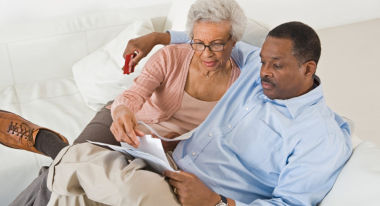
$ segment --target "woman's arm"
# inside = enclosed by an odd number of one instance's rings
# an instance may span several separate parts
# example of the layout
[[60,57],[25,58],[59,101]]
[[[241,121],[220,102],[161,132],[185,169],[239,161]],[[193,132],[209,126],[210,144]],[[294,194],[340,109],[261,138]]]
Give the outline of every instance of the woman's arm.
[[154,92],[161,84],[164,81],[166,74],[167,61],[164,60],[167,59],[166,47],[156,53],[148,60],[141,73],[134,81],[132,86],[117,97],[111,107],[111,115],[114,121],[111,127],[111,130],[117,141],[123,141],[137,148],[139,144],[137,135],[141,136],[145,134],[137,129],[137,122],[134,114],[138,112],[146,101],[151,97]]

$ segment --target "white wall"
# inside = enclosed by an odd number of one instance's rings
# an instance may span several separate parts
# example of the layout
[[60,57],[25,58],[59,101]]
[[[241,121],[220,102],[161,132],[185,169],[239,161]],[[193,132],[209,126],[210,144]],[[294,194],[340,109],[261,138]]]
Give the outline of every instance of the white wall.
[[128,8],[171,2],[174,0],[0,0],[0,26],[14,24],[32,22],[41,21],[52,18],[58,18],[73,15],[88,13],[98,12],[115,9]]
[[357,22],[380,18],[380,0],[237,0],[243,8],[250,8],[253,12],[247,13],[247,16],[258,21],[263,22],[272,28],[282,23],[290,21],[301,21],[311,26],[315,29],[319,29],[347,24]]
[[380,18],[374,20],[351,24],[317,31],[321,40],[322,48],[322,55],[318,66],[317,73],[321,78],[323,88],[327,103],[333,110],[342,115],[350,118],[355,122],[357,127],[355,133],[359,137],[364,140],[372,141],[380,145],[379,119],[380,115],[380,87],[379,83],[380,69],[379,61],[380,53]]

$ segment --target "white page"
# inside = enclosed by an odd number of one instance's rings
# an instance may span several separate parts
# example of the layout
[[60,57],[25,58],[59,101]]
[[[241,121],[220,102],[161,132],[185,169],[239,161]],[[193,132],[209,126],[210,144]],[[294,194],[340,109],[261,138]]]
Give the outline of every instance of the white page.
[[[150,154],[162,160],[168,164],[169,164],[160,139],[156,138],[152,138],[151,135],[146,135],[142,137],[139,137],[140,143],[139,147],[137,149],[138,149],[143,152]],[[130,149],[135,149],[137,148],[135,148],[127,143],[121,142],[120,142],[122,147]]]

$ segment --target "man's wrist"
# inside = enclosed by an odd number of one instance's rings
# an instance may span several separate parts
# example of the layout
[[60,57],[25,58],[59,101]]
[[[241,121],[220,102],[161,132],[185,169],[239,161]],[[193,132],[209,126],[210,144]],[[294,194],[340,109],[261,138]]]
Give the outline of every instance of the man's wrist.
[[236,206],[236,202],[232,199],[231,198],[227,198],[227,200],[228,206]]
[[215,206],[220,203],[221,199],[221,196],[219,194],[215,193],[213,193],[213,195],[211,199],[212,201],[210,202],[215,203],[211,205],[214,206]]
[[169,45],[171,40],[171,37],[169,32],[154,32],[154,41],[156,45],[158,44],[165,45]]

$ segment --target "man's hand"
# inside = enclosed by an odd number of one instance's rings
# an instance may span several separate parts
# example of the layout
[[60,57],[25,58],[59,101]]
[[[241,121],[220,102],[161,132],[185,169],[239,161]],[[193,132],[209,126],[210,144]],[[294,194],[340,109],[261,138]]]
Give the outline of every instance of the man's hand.
[[[166,154],[169,151],[174,151],[174,150],[180,141],[173,141],[169,142],[162,140],[161,140],[163,148]],[[177,137],[181,135],[175,132],[171,132],[166,135],[163,137],[170,139],[176,138]],[[152,134],[153,139],[154,138],[159,138],[154,134]]]
[[134,115],[128,108],[123,105],[120,105],[115,108],[114,113],[114,120],[112,124],[110,129],[113,134],[114,135],[116,140],[120,142],[125,142],[136,148],[139,146],[139,140],[137,136],[144,136],[145,134],[139,130],[138,131],[137,123],[136,119]]
[[210,206],[215,205],[219,203],[221,199],[219,195],[211,190],[199,179],[193,174],[188,173],[183,171],[178,172],[180,173],[169,171],[168,170],[163,173],[163,175],[169,178],[169,184],[176,188],[176,192],[179,200],[184,206]]
[[123,54],[124,60],[126,56],[126,55],[131,54],[135,52],[137,52],[137,56],[132,59],[129,64],[129,66],[136,65],[137,65],[140,60],[148,55],[155,45],[160,44],[166,45],[170,44],[170,34],[166,33],[152,32],[152,33],[133,39],[130,40]]

